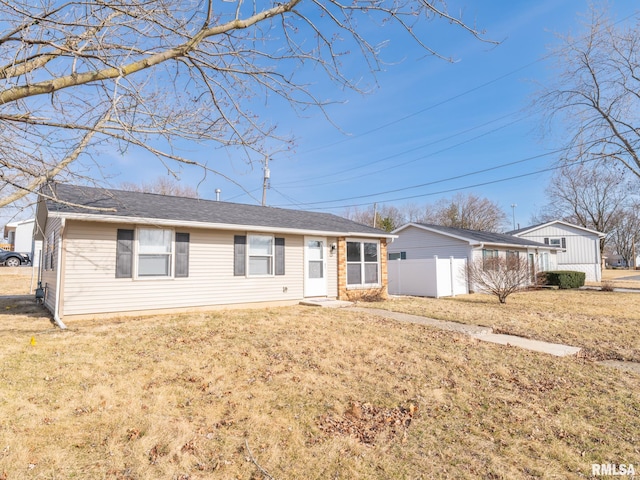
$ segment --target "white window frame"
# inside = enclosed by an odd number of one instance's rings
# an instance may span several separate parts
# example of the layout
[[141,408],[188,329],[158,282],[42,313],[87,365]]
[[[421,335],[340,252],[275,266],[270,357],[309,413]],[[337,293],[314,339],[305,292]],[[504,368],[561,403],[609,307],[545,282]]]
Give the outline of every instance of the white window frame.
[[[346,261],[347,267],[345,273],[346,276],[345,281],[347,289],[377,288],[381,286],[382,264],[382,260],[380,254],[380,241],[375,239],[347,238],[345,247],[347,251],[345,251]],[[350,284],[348,276],[349,265],[355,265],[360,264],[360,273],[361,283],[357,284]],[[349,243],[360,243],[360,261],[349,261],[347,256],[348,246]],[[373,264],[375,263],[377,267],[377,278],[379,280],[375,283],[365,283],[366,274],[365,267],[368,264]],[[366,243],[376,244],[376,262],[367,262],[364,258],[365,250],[363,245]]]
[[406,260],[406,251],[403,251],[399,252],[389,252],[388,255],[388,260],[392,261],[397,260]]
[[560,237],[550,237],[549,240],[549,244],[551,247],[562,248],[562,241]]
[[[271,277],[275,276],[275,235],[257,234],[248,233],[246,236],[246,256],[245,260],[246,272],[246,277]],[[252,239],[257,238],[269,239],[270,254],[252,254],[251,250],[252,248]],[[251,273],[251,257],[260,258],[268,258],[268,273]]]
[[[138,227],[135,229],[134,254],[134,268],[135,274],[134,278],[138,280],[155,280],[174,279],[174,274],[175,238],[175,233],[174,229],[164,228],[156,228]],[[140,275],[140,255],[148,255],[145,253],[141,253],[140,243],[141,231],[144,230],[169,232],[170,243],[169,241],[170,250],[166,253],[168,265],[168,274],[164,275]],[[157,256],[160,253],[156,253]]]

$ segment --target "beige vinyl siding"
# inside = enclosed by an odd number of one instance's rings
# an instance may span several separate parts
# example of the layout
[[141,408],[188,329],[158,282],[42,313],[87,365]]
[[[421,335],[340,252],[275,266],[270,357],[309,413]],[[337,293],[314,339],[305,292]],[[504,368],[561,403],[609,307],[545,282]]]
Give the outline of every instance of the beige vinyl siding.
[[331,244],[337,244],[338,240],[336,237],[330,237],[327,239],[328,243],[327,272],[327,297],[338,297],[338,261],[337,250],[331,255]]
[[189,253],[189,278],[151,278],[147,279],[115,278],[117,228],[131,229],[131,226],[73,221],[67,221],[65,235],[67,264],[65,269],[64,314],[68,315],[177,308],[273,301],[290,301],[303,298],[303,236],[284,235],[285,241],[285,276],[257,277],[234,276],[234,235],[245,235],[249,232],[217,231],[198,229],[175,229],[190,234]]
[[388,253],[398,253],[404,251],[406,252],[406,259],[430,259],[437,255],[439,257],[443,257],[467,258],[470,252],[470,248],[467,242],[429,231],[416,227],[411,226],[397,233],[400,236],[388,245]]
[[[46,223],[44,235],[43,250],[43,255],[41,269],[41,282],[46,291],[44,302],[46,308],[53,312],[55,307],[55,302],[57,290],[57,271],[60,266],[57,259],[60,258],[59,240],[61,225],[61,219],[50,219]],[[56,257],[54,260],[55,269],[49,269],[49,262],[45,263],[47,247],[51,233],[54,233],[56,246],[55,251]]]

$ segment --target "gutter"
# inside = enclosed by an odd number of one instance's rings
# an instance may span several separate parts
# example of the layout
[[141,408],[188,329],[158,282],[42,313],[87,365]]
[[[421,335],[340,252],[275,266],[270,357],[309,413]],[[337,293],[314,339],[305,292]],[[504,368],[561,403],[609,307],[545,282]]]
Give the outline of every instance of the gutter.
[[212,223],[196,221],[186,221],[140,217],[113,216],[96,214],[50,212],[49,217],[55,218],[83,221],[93,221],[103,223],[146,225],[161,227],[176,227],[210,229],[229,231],[238,231],[292,234],[297,235],[346,237],[361,238],[379,238],[396,239],[398,235],[382,231],[370,233],[347,231],[315,230],[303,228],[233,224],[223,223]]
[[62,262],[63,254],[62,256],[63,236],[66,223],[66,219],[62,217],[60,232],[58,236],[58,266],[56,274],[56,292],[53,323],[63,331],[67,328],[60,317],[59,313],[61,292],[62,288]]

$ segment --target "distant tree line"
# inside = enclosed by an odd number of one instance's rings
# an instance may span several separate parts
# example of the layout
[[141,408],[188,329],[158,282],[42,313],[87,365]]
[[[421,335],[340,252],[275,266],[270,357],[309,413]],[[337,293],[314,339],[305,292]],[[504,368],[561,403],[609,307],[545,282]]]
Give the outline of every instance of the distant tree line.
[[491,232],[503,232],[507,224],[507,213],[496,203],[487,198],[471,193],[465,194],[459,193],[450,198],[440,200],[432,204],[421,205],[415,204],[409,204],[399,207],[388,205],[372,205],[365,209],[352,208],[345,211],[343,215],[354,221],[379,228],[389,232],[409,222],[440,225],[458,228]]

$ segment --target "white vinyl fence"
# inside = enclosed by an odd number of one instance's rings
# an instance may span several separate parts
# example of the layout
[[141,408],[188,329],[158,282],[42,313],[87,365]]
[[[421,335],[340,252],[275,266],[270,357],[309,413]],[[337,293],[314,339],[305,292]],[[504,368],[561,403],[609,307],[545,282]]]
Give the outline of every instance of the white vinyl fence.
[[450,258],[439,258],[435,256],[431,259],[395,260],[388,260],[388,289],[390,294],[397,295],[406,295],[432,297],[453,296],[469,293],[466,275],[466,259]]

